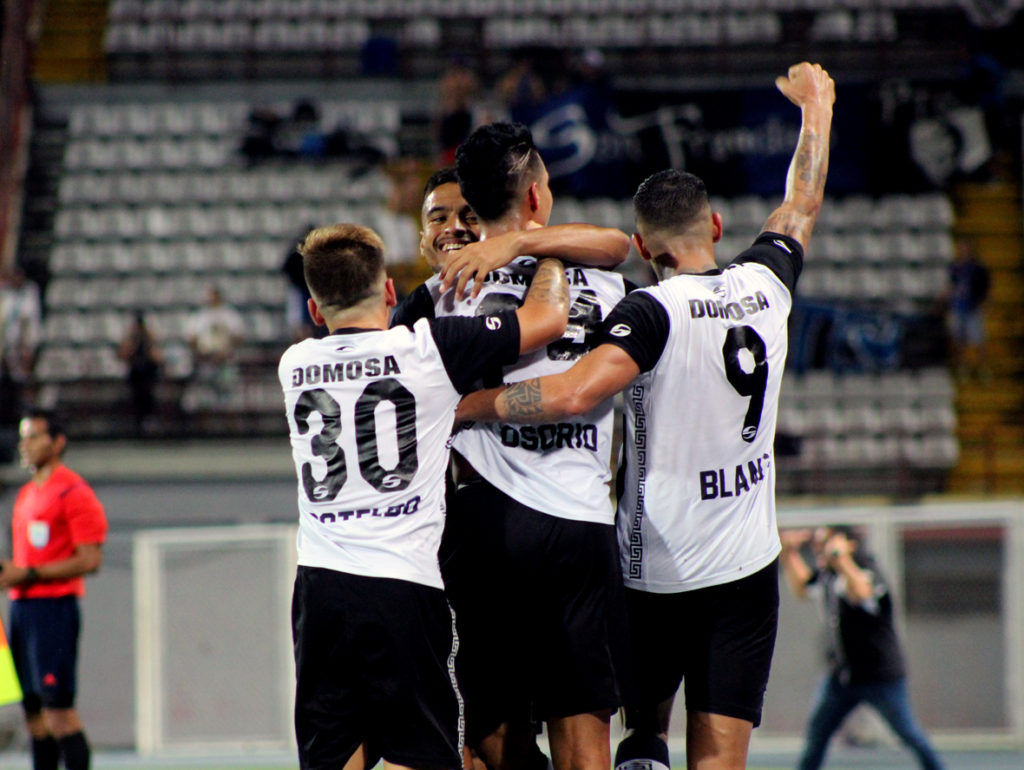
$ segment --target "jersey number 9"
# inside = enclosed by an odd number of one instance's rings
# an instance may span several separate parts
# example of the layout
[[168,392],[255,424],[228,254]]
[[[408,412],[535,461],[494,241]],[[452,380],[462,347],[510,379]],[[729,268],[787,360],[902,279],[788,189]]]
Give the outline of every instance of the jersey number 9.
[[[726,378],[739,394],[750,398],[741,433],[742,440],[749,443],[756,437],[763,409],[768,377],[767,349],[763,340],[751,326],[741,326],[728,328],[723,348]],[[747,350],[753,358],[753,369],[748,372],[742,367],[739,354],[741,350]]]

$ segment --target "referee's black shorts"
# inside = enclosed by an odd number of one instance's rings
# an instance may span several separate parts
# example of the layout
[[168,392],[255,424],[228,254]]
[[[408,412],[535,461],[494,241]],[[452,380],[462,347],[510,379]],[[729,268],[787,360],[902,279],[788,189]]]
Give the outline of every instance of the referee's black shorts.
[[34,714],[43,709],[65,709],[74,707],[76,695],[76,675],[81,618],[79,601],[76,595],[58,597],[14,599],[10,611],[10,648],[17,673],[23,692],[23,706],[26,713]]
[[635,706],[648,712],[661,702],[674,695],[683,680],[687,710],[724,715],[752,722],[755,727],[759,725],[777,631],[779,599],[778,564],[777,559],[760,571],[736,581],[686,592],[663,594],[626,589],[626,596],[635,681]]
[[504,722],[538,721],[617,708],[623,702],[621,689],[628,658],[624,602],[614,526],[562,519],[528,508],[481,479],[456,491],[449,511],[442,570],[455,612],[461,641],[457,670],[466,705],[467,742],[473,746]]
[[342,767],[364,741],[370,753],[396,765],[443,770],[462,768],[462,703],[453,672],[456,648],[453,617],[442,590],[402,580],[359,576],[326,569],[299,566],[295,581],[292,614],[297,679],[295,722],[301,770],[334,770]]

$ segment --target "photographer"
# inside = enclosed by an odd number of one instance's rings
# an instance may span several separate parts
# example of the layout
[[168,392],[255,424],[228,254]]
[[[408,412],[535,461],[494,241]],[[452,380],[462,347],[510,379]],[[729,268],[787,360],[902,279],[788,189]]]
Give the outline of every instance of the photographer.
[[[815,770],[822,766],[829,741],[853,709],[864,701],[873,707],[917,758],[921,767],[927,770],[941,770],[942,764],[913,715],[907,690],[905,665],[893,621],[893,602],[887,583],[870,555],[859,550],[859,540],[850,526],[836,526],[809,530],[780,531],[782,546],[780,561],[789,586],[796,597],[816,599],[829,633],[829,669],[819,688],[806,731],[806,742],[798,764],[799,770]],[[809,544],[815,560],[813,568],[804,558],[799,549]]]

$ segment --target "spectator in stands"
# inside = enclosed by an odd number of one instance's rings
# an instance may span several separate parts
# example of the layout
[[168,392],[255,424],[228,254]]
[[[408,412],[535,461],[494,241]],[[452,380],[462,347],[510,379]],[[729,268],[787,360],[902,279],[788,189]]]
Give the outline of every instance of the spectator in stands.
[[238,379],[237,350],[245,335],[245,323],[240,313],[226,302],[219,287],[212,285],[207,288],[206,305],[195,313],[186,326],[186,336],[194,357],[194,380],[198,386],[212,389],[216,401],[224,401],[229,397]]
[[143,311],[139,310],[134,315],[118,348],[118,357],[127,364],[127,380],[131,394],[136,435],[142,436],[150,429],[152,418],[156,410],[156,387],[164,361],[164,355],[154,333],[147,323]]
[[283,122],[278,134],[277,148],[279,153],[288,157],[296,157],[308,159],[315,159],[324,156],[327,151],[327,138],[320,126],[320,112],[316,104],[307,97],[295,102],[290,117]]
[[0,266],[0,459],[11,459],[16,441],[13,437],[21,414],[23,397],[32,377],[41,333],[41,305],[38,287],[16,266],[6,267]]
[[514,120],[528,123],[533,119],[536,106],[546,98],[547,90],[544,80],[537,70],[534,51],[527,49],[515,52],[512,65],[499,79],[495,87],[499,99],[507,110],[510,117]]
[[949,323],[952,359],[956,371],[960,377],[986,377],[987,371],[983,365],[983,348],[986,337],[985,328],[984,305],[990,290],[990,276],[987,267],[977,257],[970,241],[966,239],[958,239],[953,262],[951,266],[951,280],[949,296]]
[[[798,763],[799,770],[816,770],[822,765],[830,739],[850,712],[861,702],[873,706],[908,748],[914,753],[921,767],[927,770],[941,770],[942,764],[913,715],[907,690],[905,666],[895,628],[892,598],[886,582],[873,558],[859,547],[859,538],[850,526],[836,526],[810,530],[780,531],[782,546],[780,561],[788,584],[796,597],[816,599],[829,632],[829,669],[820,687],[807,728],[806,743]],[[812,546],[814,566],[806,561],[800,549],[806,545]]]
[[468,66],[463,57],[456,55],[449,62],[439,81],[440,112],[437,118],[437,134],[440,151],[439,166],[449,166],[454,164],[455,149],[470,133],[473,127],[473,103],[481,91],[479,78]]
[[282,118],[273,108],[262,106],[257,106],[250,111],[246,123],[246,127],[239,150],[242,155],[252,164],[276,156],[278,152],[278,134],[282,124]]
[[281,270],[286,278],[287,286],[286,322],[291,342],[297,342],[309,337],[318,336],[317,327],[312,323],[306,303],[311,297],[305,278],[302,258],[297,247],[304,235],[317,227],[313,224],[308,224],[303,230],[300,236],[290,244]]

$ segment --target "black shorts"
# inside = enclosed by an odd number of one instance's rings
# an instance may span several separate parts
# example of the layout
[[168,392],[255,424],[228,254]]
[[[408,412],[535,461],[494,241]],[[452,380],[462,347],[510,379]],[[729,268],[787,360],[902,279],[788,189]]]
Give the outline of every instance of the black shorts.
[[646,711],[675,694],[683,680],[687,710],[718,714],[746,720],[759,725],[777,631],[779,599],[777,559],[762,570],[737,581],[681,593],[661,594],[626,589],[635,682],[636,706]]
[[624,602],[614,526],[562,519],[527,508],[480,479],[456,491],[448,517],[447,548],[442,570],[456,615],[461,645],[457,670],[466,705],[467,741],[473,746],[504,722],[536,721],[618,708],[622,701],[620,685],[628,657]]
[[41,708],[56,709],[72,708],[75,702],[80,613],[78,598],[74,595],[55,598],[16,599],[11,602],[10,615],[10,648],[23,693],[23,705],[26,713],[38,713]]
[[458,642],[454,634],[453,615],[441,590],[402,580],[366,577],[317,568],[299,567],[294,585],[292,617],[297,679],[295,721],[300,763],[302,770],[331,770],[342,767],[361,743],[390,763],[418,768],[456,769],[462,766],[462,700],[455,682],[454,663]]

